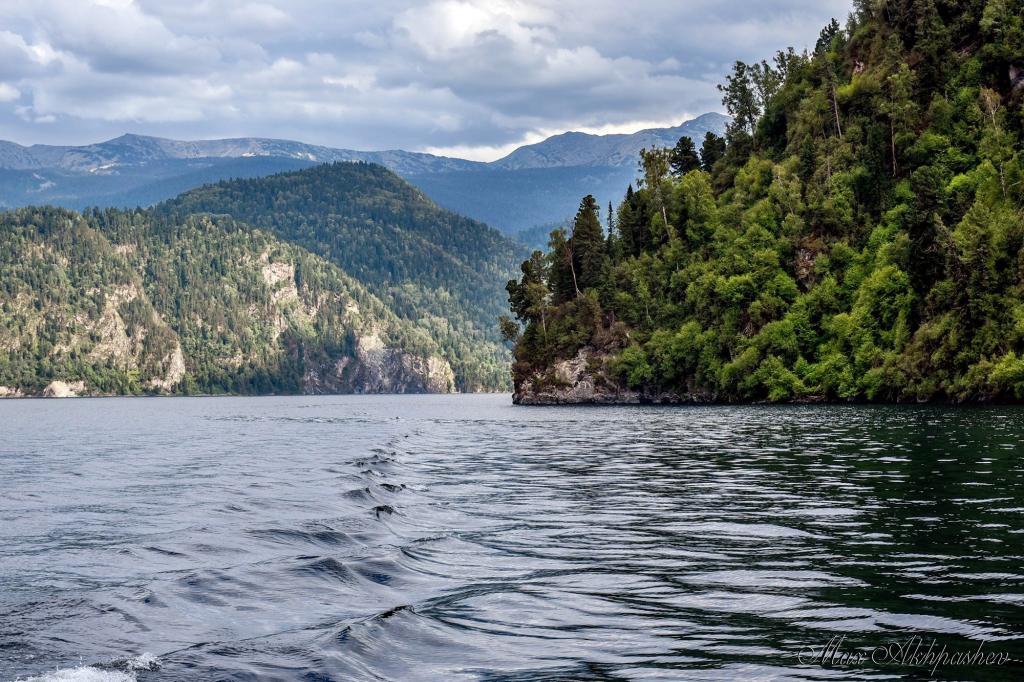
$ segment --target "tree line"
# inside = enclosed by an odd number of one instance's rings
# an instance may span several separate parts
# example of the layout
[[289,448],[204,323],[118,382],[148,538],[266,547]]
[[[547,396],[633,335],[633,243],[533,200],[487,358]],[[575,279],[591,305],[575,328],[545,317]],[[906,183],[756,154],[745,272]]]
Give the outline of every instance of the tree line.
[[513,317],[502,319],[503,333],[514,345],[514,381],[556,382],[553,365],[587,346],[603,359],[590,369],[601,381],[698,400],[1024,400],[1024,112],[1024,12],[1020,0],[971,0],[960,3],[908,0],[880,3],[859,1],[843,26],[833,19],[820,33],[813,51],[780,50],[771,60],[736,64],[719,89],[731,120],[724,138],[682,139],[673,148],[642,151],[636,184],[603,218],[592,197],[584,198],[571,227],[552,232],[547,253],[534,252],[507,287]]

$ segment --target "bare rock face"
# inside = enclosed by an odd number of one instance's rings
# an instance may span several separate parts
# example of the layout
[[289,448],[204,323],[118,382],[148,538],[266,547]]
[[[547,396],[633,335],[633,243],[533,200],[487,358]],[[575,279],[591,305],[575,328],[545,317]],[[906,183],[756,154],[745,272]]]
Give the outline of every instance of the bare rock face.
[[641,394],[609,380],[604,372],[605,358],[584,347],[571,359],[558,362],[542,374],[535,374],[517,386],[513,398],[514,404],[529,405],[590,404],[635,404],[641,402]]
[[454,373],[448,361],[440,357],[419,355],[388,346],[377,332],[373,332],[356,337],[355,357],[343,357],[309,371],[304,378],[304,390],[309,393],[449,393],[454,390],[455,380]]
[[681,393],[655,390],[650,388],[632,389],[625,385],[608,370],[609,355],[584,347],[572,359],[560,361],[541,372],[537,372],[517,384],[512,401],[519,405],[559,405],[580,404],[605,405],[622,404],[693,404],[715,402],[715,396],[697,389]]
[[20,397],[24,394],[16,387],[0,386],[0,398],[11,398]]
[[86,389],[85,385],[83,381],[68,382],[56,380],[50,383],[44,390],[42,395],[45,397],[63,398],[72,397],[77,397],[84,394]]
[[186,369],[185,360],[180,343],[176,343],[175,348],[168,357],[164,358],[164,363],[168,368],[166,374],[162,377],[153,377],[149,382],[149,386],[153,389],[169,392],[185,377]]
[[454,374],[447,361],[436,357],[425,357],[388,347],[375,331],[368,335],[357,337],[356,350],[357,359],[361,365],[355,389],[360,392],[371,393],[449,393],[454,385]]
[[455,386],[455,376],[452,368],[447,360],[438,356],[430,356],[426,361],[426,376],[428,392],[433,393],[449,393],[453,391]]

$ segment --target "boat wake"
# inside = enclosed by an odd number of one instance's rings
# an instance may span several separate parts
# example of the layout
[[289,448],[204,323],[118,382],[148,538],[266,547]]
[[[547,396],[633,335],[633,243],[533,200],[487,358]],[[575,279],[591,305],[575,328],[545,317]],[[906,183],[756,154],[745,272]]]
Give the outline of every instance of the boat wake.
[[118,659],[109,663],[102,663],[58,670],[29,678],[20,678],[15,682],[137,682],[138,678],[137,673],[141,671],[154,671],[160,669],[160,660],[154,655],[148,652],[137,656]]

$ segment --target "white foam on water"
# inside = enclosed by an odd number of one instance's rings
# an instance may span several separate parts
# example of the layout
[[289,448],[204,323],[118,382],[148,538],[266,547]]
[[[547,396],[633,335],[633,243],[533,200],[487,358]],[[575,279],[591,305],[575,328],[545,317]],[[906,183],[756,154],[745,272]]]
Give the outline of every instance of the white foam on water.
[[25,679],[20,678],[15,682],[137,682],[137,678],[134,672],[109,671],[87,666],[77,667],[78,668],[64,669]]
[[159,659],[153,654],[147,652],[135,657],[120,660],[115,663],[118,669],[106,669],[90,666],[82,666],[74,668],[62,669],[29,678],[20,678],[15,682],[138,682],[136,672],[142,670],[156,670],[160,665]]

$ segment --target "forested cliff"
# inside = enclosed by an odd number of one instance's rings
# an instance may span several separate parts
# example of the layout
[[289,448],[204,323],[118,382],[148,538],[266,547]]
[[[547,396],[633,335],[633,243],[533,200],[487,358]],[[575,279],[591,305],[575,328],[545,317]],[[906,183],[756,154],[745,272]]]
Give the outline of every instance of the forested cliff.
[[508,350],[502,346],[494,320],[504,308],[502,285],[526,250],[486,225],[438,207],[420,191],[380,165],[362,163],[336,163],[262,178],[226,181],[195,189],[156,207],[154,212],[179,220],[196,213],[227,214],[331,261],[366,287],[400,317],[424,331],[437,342],[454,368],[459,390],[470,391],[508,387]]
[[501,347],[493,320],[502,302],[500,283],[510,274],[518,247],[490,228],[438,208],[414,188],[378,165],[341,163],[254,180],[225,182],[197,190],[157,209],[70,211],[52,208],[28,208],[0,213],[0,395],[98,395],[155,393],[267,393],[440,392],[501,389],[507,385],[507,350]]
[[145,211],[103,211],[82,215],[61,209],[22,209],[0,215],[0,396],[165,393],[232,393],[447,392],[455,388],[453,370],[430,335],[397,318],[363,286],[326,261],[230,219],[195,216],[179,222],[163,221]]
[[507,288],[517,321],[503,320],[505,335],[515,342],[514,378],[517,402],[746,401],[772,400],[975,401],[1024,399],[1024,7],[1020,0],[905,0],[882,2],[861,0],[845,24],[825,26],[812,52],[779,51],[770,62],[737,63],[721,89],[732,120],[725,142],[713,137],[641,153],[641,180],[602,224],[600,208],[588,196],[569,231],[553,232],[548,253],[535,252]]

